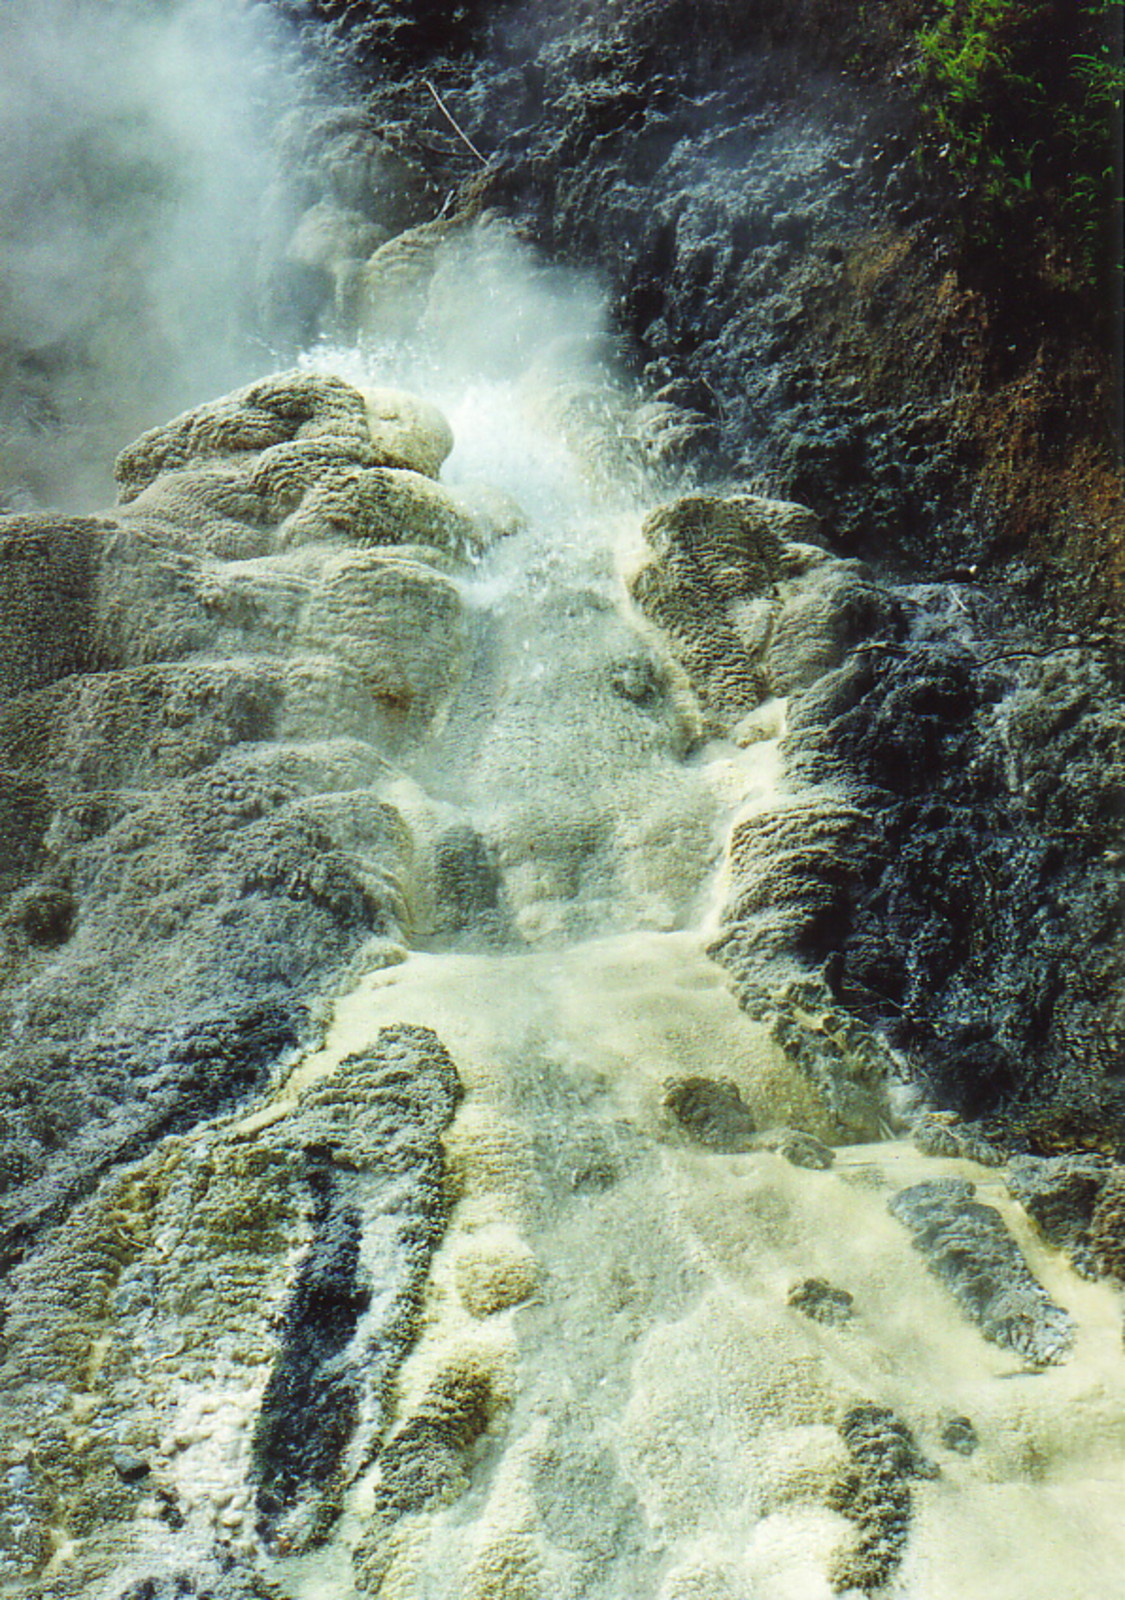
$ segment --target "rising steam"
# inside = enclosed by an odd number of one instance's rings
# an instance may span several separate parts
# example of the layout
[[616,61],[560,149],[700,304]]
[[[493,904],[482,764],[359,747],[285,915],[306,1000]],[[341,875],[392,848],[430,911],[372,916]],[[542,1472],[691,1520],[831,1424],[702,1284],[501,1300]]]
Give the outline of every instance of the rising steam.
[[276,81],[263,25],[233,0],[188,0],[180,5],[138,0],[25,0],[0,11],[0,503],[14,510],[46,504],[86,508],[111,498],[108,470],[117,449],[158,418],[254,374],[269,360],[252,347],[256,217],[271,176],[260,130]]

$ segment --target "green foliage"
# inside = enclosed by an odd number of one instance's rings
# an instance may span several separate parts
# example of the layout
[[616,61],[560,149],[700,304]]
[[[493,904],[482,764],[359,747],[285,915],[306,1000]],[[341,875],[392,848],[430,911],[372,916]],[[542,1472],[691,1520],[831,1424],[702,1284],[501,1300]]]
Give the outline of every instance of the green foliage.
[[1079,289],[1096,286],[1107,258],[1110,226],[1120,204],[1120,175],[1115,166],[1115,131],[1121,112],[1125,77],[1115,39],[1120,38],[1121,0],[942,0],[940,16],[917,34],[923,73],[923,102],[932,135],[931,144],[963,180],[970,225],[988,248],[1000,247],[1009,258],[1015,249],[1032,247],[1056,285]]

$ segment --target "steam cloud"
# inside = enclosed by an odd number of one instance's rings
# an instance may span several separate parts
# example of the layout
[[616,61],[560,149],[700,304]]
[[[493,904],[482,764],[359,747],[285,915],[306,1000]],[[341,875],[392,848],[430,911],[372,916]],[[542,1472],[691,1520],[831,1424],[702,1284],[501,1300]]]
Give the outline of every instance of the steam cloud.
[[83,510],[110,499],[112,456],[126,441],[161,417],[248,378],[270,361],[251,344],[256,218],[272,176],[261,130],[279,79],[261,13],[226,0],[23,0],[0,11],[0,503],[10,510],[46,505]]

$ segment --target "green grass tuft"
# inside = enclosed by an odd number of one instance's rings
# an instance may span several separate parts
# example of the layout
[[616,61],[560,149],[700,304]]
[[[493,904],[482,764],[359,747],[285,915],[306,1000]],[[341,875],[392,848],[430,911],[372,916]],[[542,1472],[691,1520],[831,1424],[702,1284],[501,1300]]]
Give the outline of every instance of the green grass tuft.
[[939,16],[917,32],[929,153],[948,163],[961,184],[967,228],[984,248],[1035,261],[1054,287],[1082,292],[1104,288],[1107,270],[1120,270],[1121,175],[1117,151],[1125,79],[1120,50],[1122,7],[1120,0],[943,0]]

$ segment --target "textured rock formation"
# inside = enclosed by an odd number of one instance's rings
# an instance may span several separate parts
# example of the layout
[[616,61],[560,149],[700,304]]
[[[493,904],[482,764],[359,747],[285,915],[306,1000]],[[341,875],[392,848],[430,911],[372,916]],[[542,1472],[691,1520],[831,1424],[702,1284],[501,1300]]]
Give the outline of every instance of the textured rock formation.
[[464,651],[459,597],[450,579],[422,556],[447,564],[483,530],[431,481],[452,443],[444,418],[409,395],[357,391],[338,379],[292,373],[260,382],[151,431],[120,456],[121,505],[101,520],[8,519],[3,532],[0,745],[5,787],[4,1051],[5,1249],[10,1260],[113,1164],[262,1090],[274,1065],[310,1037],[308,1007],[321,984],[367,940],[393,945],[410,925],[411,832],[379,791],[394,775],[384,753],[421,734],[456,684]]
[[[374,964],[399,957],[417,905],[415,835],[382,792],[399,779],[387,755],[418,739],[457,684],[464,653],[461,599],[446,572],[491,533],[432,481],[452,443],[441,414],[406,394],[358,391],[338,379],[296,372],[263,381],[149,432],[118,459],[121,503],[101,519],[13,518],[3,528],[0,745],[4,776],[3,1060],[0,1064],[5,1391],[19,1505],[5,1524],[1,1561],[12,1579],[77,1596],[119,1569],[121,1592],[159,1592],[145,1567],[182,1565],[182,1592],[266,1593],[250,1575],[214,1565],[207,1550],[256,1537],[290,1549],[319,1536],[385,1425],[390,1385],[413,1336],[422,1288],[446,1218],[440,1138],[459,1093],[455,1071],[432,1033],[393,1030],[306,1097],[259,1146],[230,1123],[241,1107],[262,1103],[317,1032],[318,995],[362,945]],[[57,1582],[51,1552],[74,1549]]]
[[[789,714],[789,766],[795,777],[843,786],[870,815],[867,849],[848,891],[849,915],[839,934],[831,978],[836,994],[882,1022],[892,1042],[912,1053],[937,1102],[972,1118],[1006,1105],[1026,1136],[1040,1126],[1085,1127],[1089,1138],[1120,1124],[1121,911],[1115,843],[1119,827],[1119,759],[1103,711],[1117,699],[1109,680],[1062,652],[1016,651],[1010,661],[972,634],[966,642],[927,642],[859,653],[794,700]],[[1075,691],[1089,673],[1102,687]]]
[[844,1323],[853,1315],[853,1296],[847,1291],[829,1284],[825,1279],[815,1278],[805,1280],[791,1288],[787,1296],[787,1303],[815,1321],[834,1326]]
[[[885,1591],[942,1599],[994,1592],[996,1574],[960,1555],[1013,1535],[1003,1578],[1037,1600],[1089,1497],[1091,1593],[1119,1576],[1098,1496],[1118,1488],[1121,1384],[1109,1356],[1110,1290],[1070,1279],[1065,1262],[1122,1276],[1120,1171],[1100,1156],[1010,1168],[1009,1185],[1046,1236],[1044,1289],[995,1209],[976,1202],[963,1168],[1115,1105],[1114,865],[1121,763],[1113,684],[1075,652],[1021,634],[1022,608],[964,588],[893,589],[847,551],[956,536],[958,474],[936,408],[867,410],[838,381],[792,370],[795,308],[817,314],[863,252],[830,217],[870,222],[872,115],[824,85],[779,138],[778,107],[744,103],[765,69],[690,49],[666,81],[650,70],[700,19],[680,4],[515,14],[490,38],[482,7],[301,6],[381,77],[369,103],[298,113],[283,130],[293,193],[273,196],[278,247],[261,272],[303,336],[363,337],[372,369],[414,338],[471,370],[470,432],[495,400],[517,456],[548,431],[552,477],[535,523],[505,498],[439,482],[454,440],[443,416],[410,394],[302,369],[259,380],[149,431],[118,458],[119,504],[96,518],[13,517],[0,526],[0,1084],[1,1583],[38,1600],[267,1599],[332,1589],[390,1600],[701,1600]],[[613,341],[577,312],[589,298],[514,242],[493,207],[512,208],[569,249],[609,255],[643,388],[611,373]],[[915,1150],[892,1141],[898,1076],[973,1114],[1007,1112],[1003,1146],[948,1116],[923,1120]],[[427,74],[437,46],[502,55],[433,74],[492,159],[478,158]],[[722,38],[750,43],[759,24],[726,3],[703,8]],[[763,467],[820,512],[745,486]],[[1035,1367],[1041,1396],[1009,1382],[1014,1360]],[[962,1458],[931,1489],[933,1445]]]
[[906,1188],[890,1201],[890,1211],[912,1231],[915,1245],[927,1259],[932,1271],[948,1284],[959,1303],[980,1326],[985,1336],[1023,1356],[1031,1365],[1040,1366],[1063,1359],[1074,1337],[1073,1321],[1029,1273],[1017,1245],[995,1209],[973,1200],[973,1184],[961,1179],[940,1179]]
[[887,1408],[865,1403],[850,1410],[839,1427],[853,1465],[851,1472],[838,1489],[838,1505],[856,1524],[857,1534],[854,1546],[837,1557],[832,1576],[834,1591],[857,1590],[865,1594],[880,1588],[891,1578],[904,1553],[912,1510],[911,1479],[936,1477],[939,1469],[922,1455],[909,1428]]
[[[633,599],[668,634],[714,728],[750,740],[753,714],[763,702],[819,679],[870,635],[893,634],[900,620],[897,605],[848,562],[839,561],[818,547],[790,540],[815,533],[815,518],[805,508],[746,495],[684,497],[649,514],[643,529],[649,554],[630,584]],[[869,816],[839,788],[803,786],[749,808],[735,820],[728,846],[728,890],[711,953],[731,971],[748,1011],[776,1013],[775,1036],[831,1101],[841,1129],[878,1134],[881,1111],[861,1086],[878,1084],[894,1066],[885,1046],[855,1018],[835,1016],[830,991],[801,975],[821,965],[838,944],[848,920],[853,882],[861,876],[870,836]]]
[[[422,229],[416,316],[431,333],[450,316],[442,283],[469,283],[470,235],[493,233],[498,210],[559,257],[599,263],[613,285],[613,316],[645,398],[610,406],[616,459],[686,461],[707,487],[681,496],[680,527],[634,578],[637,599],[670,631],[714,729],[728,727],[767,690],[792,695],[790,769],[877,811],[873,851],[836,924],[829,977],[834,997],[889,1034],[933,1097],[970,1118],[1019,1108],[1023,1138],[1048,1148],[1054,1130],[1119,1119],[1120,910],[1114,884],[1120,840],[1120,679],[1111,654],[1101,667],[1072,650],[1038,602],[1035,565],[1000,566],[1034,526],[1095,584],[1112,583],[1120,472],[1092,439],[1072,454],[1086,465],[1060,472],[1046,443],[1065,429],[1057,396],[1070,383],[1063,343],[984,292],[941,232],[942,195],[917,180],[908,83],[912,25],[899,7],[876,7],[858,33],[834,8],[656,7],[634,0],[601,15],[582,7],[513,7],[500,18],[474,6],[448,34],[425,11],[320,7],[299,14],[306,41],[327,54],[354,50],[365,116],[334,114],[299,147],[307,190],[384,225],[383,169],[388,139],[450,198],[437,222],[422,204],[387,227]],[[869,557],[872,567],[792,551],[790,573],[757,574],[712,531],[710,556],[692,559],[704,521],[754,504],[747,482],[803,500],[814,512],[779,535]],[[572,439],[606,411],[606,399],[577,384],[565,405]],[[871,577],[891,564],[928,581],[928,589],[890,592]],[[887,70],[890,95],[843,81],[863,61]],[[797,62],[827,64],[814,86]],[[416,171],[402,180],[404,196],[422,195]],[[1062,508],[1072,494],[1089,498],[1080,514]],[[395,60],[395,74],[372,73],[375,59]]]
[[1120,1281],[1125,1282],[1125,1185],[1118,1168],[1101,1190],[1091,1221],[1091,1241],[1095,1261],[1100,1271],[1110,1274]]
[[808,686],[841,662],[859,642],[893,636],[901,619],[896,603],[859,563],[838,560],[811,540],[819,535],[819,520],[808,508],[747,495],[689,496],[661,508],[648,517],[643,530],[653,557],[633,579],[632,593],[640,607],[670,634],[702,700],[720,726],[730,726],[767,696],[785,696]]
[[711,1149],[730,1153],[754,1148],[756,1129],[752,1116],[743,1103],[737,1084],[724,1080],[693,1078],[672,1081],[665,1087],[664,1106],[691,1138]]
[[667,632],[704,705],[712,727],[756,738],[755,709],[770,696],[789,696],[785,747],[791,794],[737,821],[732,835],[730,888],[714,953],[734,972],[747,1005],[755,1005],[772,964],[794,958],[824,975],[833,1000],[880,1024],[939,1100],[970,1116],[1013,1103],[1027,1106],[1025,1130],[1036,1120],[1118,1121],[1121,902],[1112,886],[1121,818],[1119,754],[1104,703],[1117,698],[1093,666],[1065,653],[992,658],[974,635],[955,643],[927,637],[926,607],[907,591],[891,594],[854,563],[787,539],[810,534],[811,512],[743,495],[685,497],[650,515],[644,527],[649,553],[630,585],[637,603]]
[[1120,1182],[1120,1173],[1107,1158],[1094,1155],[1073,1155],[1055,1158],[1017,1157],[1010,1162],[1006,1178],[1007,1187],[1052,1245],[1066,1251],[1078,1271],[1092,1273],[1098,1270],[1092,1247],[1091,1230],[1095,1214],[1107,1189]]
[[400,1029],[381,1032],[370,1055],[346,1059],[326,1084],[307,1092],[283,1130],[271,1129],[271,1147],[301,1152],[312,1202],[309,1243],[288,1296],[271,1371],[263,1391],[252,1444],[260,1530],[275,1546],[298,1547],[321,1534],[337,1512],[341,1489],[373,1451],[387,1421],[393,1378],[414,1337],[426,1278],[447,1219],[441,1139],[461,1091],[456,1071],[436,1036],[424,1029]]
[[915,1120],[912,1135],[915,1146],[924,1153],[937,1156],[960,1156],[986,1166],[1000,1166],[1006,1158],[1006,1149],[982,1134],[979,1129],[957,1117],[955,1113],[930,1111],[923,1113]]
[[455,1070],[432,1032],[393,1028],[271,1122],[267,1139],[233,1124],[210,1127],[198,1111],[191,1138],[165,1138],[147,1159],[116,1171],[13,1276],[6,1304],[4,1386],[8,1449],[18,1440],[24,1531],[6,1538],[0,1554],[6,1575],[33,1585],[53,1549],[74,1546],[57,1587],[46,1581],[43,1593],[84,1595],[114,1574],[180,1565],[201,1585],[211,1547],[246,1555],[257,1530],[268,1543],[290,1547],[314,1537],[331,1521],[347,1478],[362,1467],[384,1427],[394,1375],[414,1337],[423,1285],[446,1219],[440,1139],[460,1092]]

